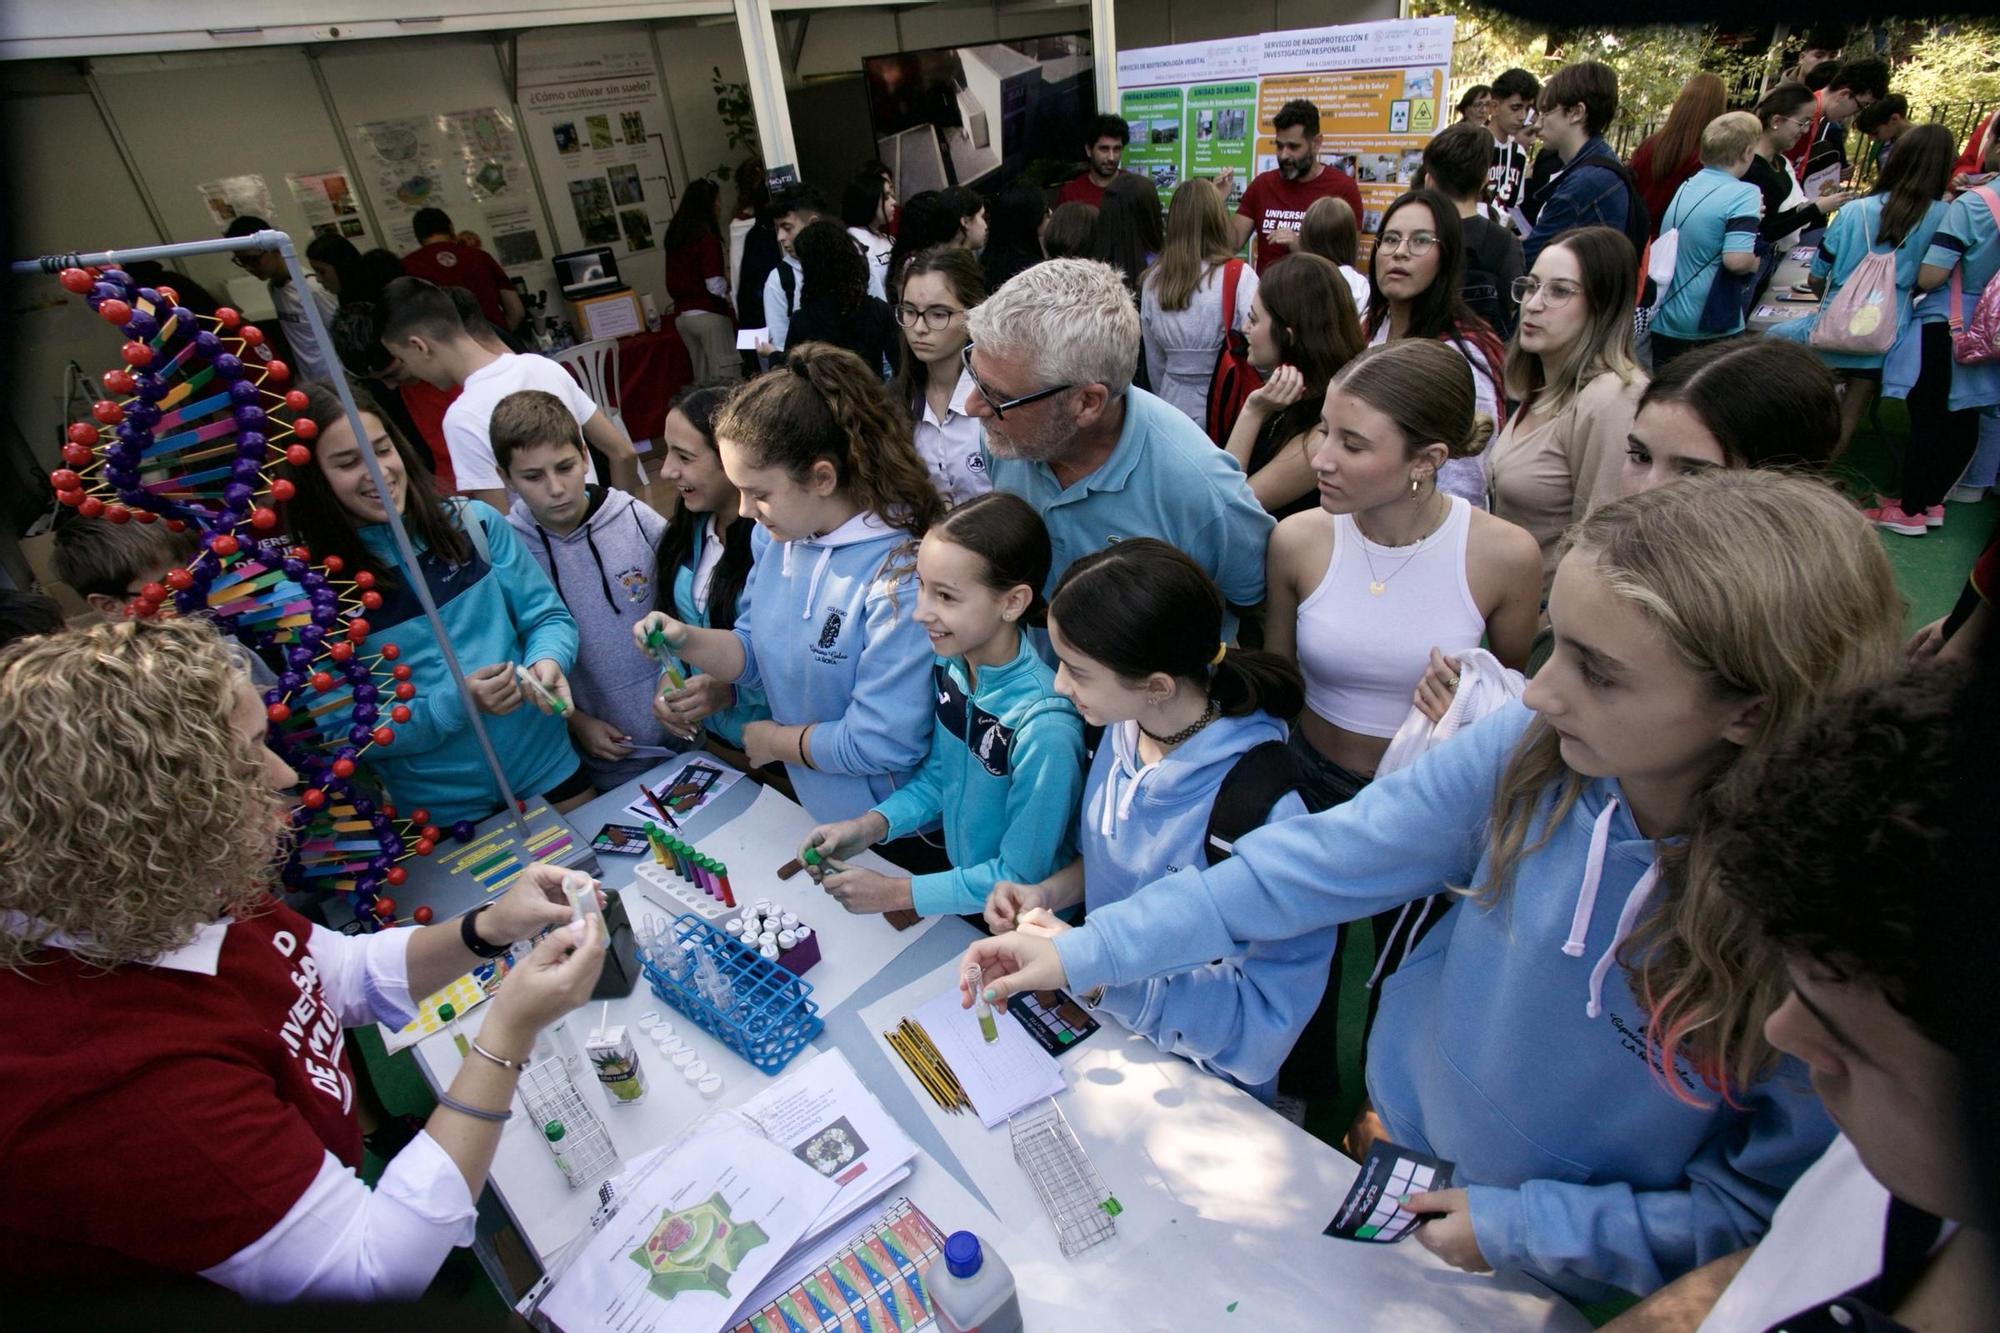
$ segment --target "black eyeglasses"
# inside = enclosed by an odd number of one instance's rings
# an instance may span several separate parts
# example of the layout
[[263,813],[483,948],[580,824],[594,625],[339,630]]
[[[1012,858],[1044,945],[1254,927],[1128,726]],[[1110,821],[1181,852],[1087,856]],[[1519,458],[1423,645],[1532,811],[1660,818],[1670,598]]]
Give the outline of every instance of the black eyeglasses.
[[1003,419],[1006,411],[1052,397],[1074,388],[1074,384],[1066,383],[1009,399],[999,399],[982,383],[972,365],[971,356],[974,345],[969,341],[962,351],[962,361],[966,372],[971,378],[975,389],[997,419]]
[[939,331],[947,327],[953,319],[965,313],[960,309],[942,306],[918,307],[907,302],[895,307],[894,314],[899,324],[906,328],[913,328],[920,320],[928,330]]

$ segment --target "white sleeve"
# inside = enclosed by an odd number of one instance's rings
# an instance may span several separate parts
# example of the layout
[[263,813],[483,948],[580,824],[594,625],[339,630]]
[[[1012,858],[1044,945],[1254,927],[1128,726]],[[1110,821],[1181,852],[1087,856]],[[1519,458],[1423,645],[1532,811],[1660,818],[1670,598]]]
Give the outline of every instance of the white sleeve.
[[245,1248],[199,1275],[254,1302],[276,1303],[298,1300],[414,1300],[426,1290],[452,1248],[472,1243],[477,1210],[459,1167],[425,1131],[393,1158],[372,1191],[329,1151],[312,1183],[274,1228]]
[[720,276],[706,278],[703,285],[707,291],[718,298],[728,300],[730,293],[728,278]]
[[1259,288],[1259,279],[1254,267],[1246,263],[1241,270],[1236,291],[1233,328],[1241,330],[1246,328],[1251,309]]
[[1453,338],[1447,344],[1459,351],[1466,360],[1474,382],[1476,411],[1487,415],[1497,428],[1502,419],[1499,398],[1489,370],[1482,364],[1484,358],[1475,358],[1472,349]]
[[455,484],[460,491],[496,490],[504,488],[484,423],[474,424],[470,411],[459,411],[460,403],[454,403],[444,416],[443,429],[455,476]]
[[416,1015],[416,1001],[410,992],[406,955],[414,929],[400,928],[351,937],[314,923],[307,948],[319,969],[322,992],[346,1027],[379,1021],[398,1028],[406,1024]]
[[529,377],[534,382],[526,386],[549,392],[563,401],[580,428],[601,409],[578,380],[560,363],[550,358],[537,357]]
[[789,328],[790,314],[778,269],[774,268],[766,280],[763,289],[763,305],[766,318],[766,339],[782,353]]

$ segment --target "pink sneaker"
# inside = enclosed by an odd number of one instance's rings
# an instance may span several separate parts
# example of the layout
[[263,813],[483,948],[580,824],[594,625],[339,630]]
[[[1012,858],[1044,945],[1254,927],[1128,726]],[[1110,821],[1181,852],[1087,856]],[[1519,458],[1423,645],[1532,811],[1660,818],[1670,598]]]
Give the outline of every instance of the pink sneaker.
[[1945,506],[1941,503],[1927,508],[1924,513],[1924,518],[1928,528],[1938,528],[1943,526],[1945,521]]
[[1901,509],[1899,502],[1886,501],[1879,507],[1864,509],[1864,516],[1875,525],[1900,535],[1911,536],[1923,536],[1927,531],[1930,523],[1925,515],[1909,515]]

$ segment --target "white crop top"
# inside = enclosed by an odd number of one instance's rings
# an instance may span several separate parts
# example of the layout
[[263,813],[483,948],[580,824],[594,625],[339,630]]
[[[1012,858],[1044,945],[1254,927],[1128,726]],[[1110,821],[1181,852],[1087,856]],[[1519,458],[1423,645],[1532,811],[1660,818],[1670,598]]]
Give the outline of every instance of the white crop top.
[[1328,567],[1317,588],[1298,607],[1296,643],[1309,708],[1321,718],[1351,732],[1387,739],[1394,736],[1407,716],[1433,646],[1448,655],[1480,645],[1487,626],[1468,585],[1466,555],[1472,508],[1464,499],[1452,495],[1446,521],[1414,547],[1383,547],[1365,539],[1350,515],[1333,515],[1334,541]]

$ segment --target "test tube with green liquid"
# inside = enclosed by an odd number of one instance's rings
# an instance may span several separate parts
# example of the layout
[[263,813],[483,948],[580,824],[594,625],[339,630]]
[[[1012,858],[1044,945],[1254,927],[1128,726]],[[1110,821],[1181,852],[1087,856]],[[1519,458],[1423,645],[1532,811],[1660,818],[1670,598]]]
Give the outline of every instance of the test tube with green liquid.
[[471,1055],[469,1043],[460,1026],[455,1006],[448,1002],[439,1004],[438,1016],[448,1032],[461,1058]]
[[677,690],[685,687],[685,678],[680,670],[663,632],[656,627],[647,636],[647,644],[650,651],[661,664],[663,671],[673,688]]
[[969,989],[974,998],[976,1012],[983,1039],[988,1043],[997,1043],[998,1030],[993,1008],[986,998],[984,990],[982,969],[978,963],[968,960],[964,965],[962,974],[964,983]]

